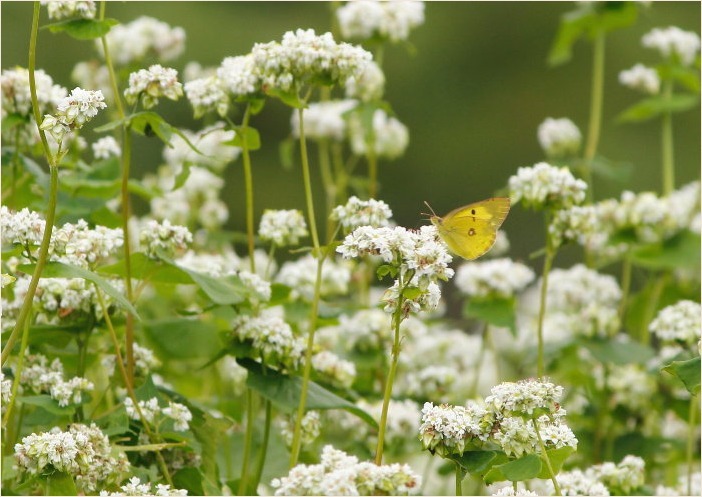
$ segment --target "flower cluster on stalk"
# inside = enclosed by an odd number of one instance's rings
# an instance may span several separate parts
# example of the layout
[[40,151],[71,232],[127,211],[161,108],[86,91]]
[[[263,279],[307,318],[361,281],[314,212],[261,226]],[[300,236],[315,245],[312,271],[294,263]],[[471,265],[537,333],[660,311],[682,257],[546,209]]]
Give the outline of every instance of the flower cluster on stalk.
[[378,2],[361,0],[348,2],[336,11],[336,16],[343,38],[364,40],[377,36],[396,42],[407,39],[411,30],[424,23],[424,3],[419,1],[385,2]]
[[72,90],[70,94],[59,101],[56,107],[56,111],[55,115],[49,114],[44,115],[40,128],[50,133],[57,142],[61,142],[66,134],[75,129],[80,129],[86,123],[92,119],[97,115],[98,111],[107,107],[101,90],[85,90],[77,87]]

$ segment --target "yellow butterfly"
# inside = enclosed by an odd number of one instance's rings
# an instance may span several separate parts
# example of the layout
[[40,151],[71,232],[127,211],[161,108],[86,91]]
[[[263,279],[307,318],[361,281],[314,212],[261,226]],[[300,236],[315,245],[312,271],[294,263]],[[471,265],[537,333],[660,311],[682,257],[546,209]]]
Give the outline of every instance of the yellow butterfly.
[[510,209],[510,199],[506,197],[495,197],[457,208],[442,217],[437,216],[433,211],[430,220],[437,228],[439,234],[453,252],[468,260],[473,260],[485,254],[494,245],[497,231],[505,219]]

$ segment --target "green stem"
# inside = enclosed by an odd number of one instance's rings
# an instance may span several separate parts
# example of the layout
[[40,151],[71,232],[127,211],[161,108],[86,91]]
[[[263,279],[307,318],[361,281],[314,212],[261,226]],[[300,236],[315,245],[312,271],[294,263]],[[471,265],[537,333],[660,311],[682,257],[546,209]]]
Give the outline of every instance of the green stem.
[[378,167],[377,156],[375,152],[375,140],[373,140],[373,143],[369,145],[369,149],[367,154],[367,158],[369,169],[369,197],[373,199],[376,198],[377,192],[377,171]]
[[455,462],[455,495],[458,496],[462,495],[462,484],[463,476],[461,468],[459,464]]
[[[673,136],[672,113],[669,109],[663,114],[662,131],[662,167],[663,195],[668,195],[674,191],[675,187],[675,176],[674,155]],[[664,101],[669,101],[672,99],[673,85],[673,81],[669,80],[664,83],[663,92]]]
[[11,177],[11,182],[9,191],[7,197],[7,203],[8,207],[14,208],[14,200],[17,187],[17,179],[20,161],[21,126],[16,126],[14,139],[15,147],[12,158]]
[[650,340],[649,325],[656,313],[661,296],[667,282],[667,274],[663,273],[658,276],[650,293],[647,304],[644,310],[644,317],[642,321],[642,325],[640,331],[639,339],[642,344],[647,345]]
[[[123,141],[122,166],[121,198],[122,210],[123,245],[125,264],[125,284],[127,296],[130,303],[134,302],[133,296],[131,262],[131,255],[129,223],[131,209],[129,191],[129,183],[132,139],[129,124],[122,127]],[[127,365],[127,378],[129,385],[133,386],[134,382],[134,376],[135,364],[133,351],[134,337],[134,320],[132,314],[128,313],[126,317],[125,338],[125,346]]]
[[311,372],[311,363],[319,302],[321,295],[321,288],[322,268],[326,255],[321,252],[316,224],[307,150],[304,127],[304,109],[299,109],[299,136],[301,159],[309,225],[314,249],[313,254],[317,259],[317,268],[313,299],[311,307],[308,336],[303,375],[303,379],[293,434],[290,463],[291,468],[297,464],[301,443],[301,429],[302,419],[305,413],[307,396]]
[[475,368],[474,378],[469,392],[471,397],[476,397],[478,394],[478,390],[480,375],[484,358],[486,354],[486,350],[488,345],[489,323],[486,322],[483,329],[481,344],[481,348]]
[[621,283],[622,295],[618,311],[620,321],[620,325],[624,325],[625,314],[627,306],[629,294],[631,286],[632,268],[632,264],[631,259],[627,253],[622,262],[622,268]]
[[335,183],[336,189],[336,202],[339,204],[345,203],[347,196],[347,189],[349,178],[349,174],[344,164],[343,155],[342,144],[336,142],[332,144],[332,163],[336,179]]
[[246,402],[247,406],[246,415],[246,428],[244,440],[243,459],[242,467],[239,486],[238,495],[248,495],[247,491],[249,464],[251,452],[253,436],[254,418],[255,414],[254,409],[254,395],[251,388],[247,388],[246,393]]
[[[115,103],[120,119],[124,119],[125,115],[120,93],[118,87],[117,80],[107,42],[106,35],[100,37],[106,65],[110,79],[110,83],[114,98]],[[99,16],[100,20],[104,20],[107,1],[102,1],[100,4],[100,11]]]
[[537,377],[542,378],[545,372],[544,363],[544,351],[543,328],[547,304],[548,277],[551,269],[556,250],[551,242],[550,236],[548,229],[550,219],[547,212],[546,217],[547,234],[546,235],[546,251],[544,259],[544,263],[542,273],[542,280],[540,296],[540,302],[538,318],[537,333]]
[[599,31],[596,36],[593,43],[593,57],[591,91],[590,112],[589,118],[588,133],[584,154],[585,163],[583,173],[584,179],[588,185],[587,193],[589,202],[594,199],[594,193],[592,177],[592,162],[596,154],[599,141],[602,117],[605,61],[605,35],[604,31]]
[[[119,342],[100,288],[95,283],[94,285],[97,297],[115,350],[116,362],[125,385],[128,394],[131,399],[149,439],[153,443],[161,442],[156,438],[139,405],[133,386],[129,381],[128,375],[120,349]],[[164,478],[169,485],[174,486],[164,458],[160,451],[156,451],[155,454],[159,467]]]
[[266,399],[265,402],[265,414],[263,438],[257,460],[254,483],[252,487],[256,489],[261,480],[266,458],[270,434],[272,419],[272,404],[270,400]]
[[400,326],[402,319],[402,310],[404,303],[404,299],[403,295],[406,285],[408,285],[412,278],[412,274],[408,274],[407,282],[404,286],[400,275],[399,294],[397,305],[392,317],[392,322],[394,330],[394,340],[392,350],[392,359],[386,383],[379,427],[375,461],[376,465],[381,465],[382,461],[387,420],[390,400],[399,357],[401,341],[400,332]]
[[[14,376],[11,393],[11,397],[2,423],[3,428],[7,430],[10,425],[9,424],[13,411],[19,387],[21,375],[23,371],[26,349],[28,344],[29,330],[29,322],[26,323],[23,331],[17,367],[14,372]],[[8,437],[6,445],[6,452],[11,453],[15,442],[14,437]]]
[[327,221],[325,236],[328,238],[333,228],[333,221],[331,218],[331,214],[336,202],[336,186],[331,169],[330,150],[329,143],[326,139],[318,140],[318,151],[321,177],[324,187],[326,198],[326,208],[325,217]]
[[253,188],[252,169],[249,150],[247,140],[247,132],[251,112],[250,107],[248,103],[242,120],[241,131],[241,145],[246,194],[246,213],[247,241],[250,263],[250,269],[252,273],[256,272],[255,266],[254,247],[254,211]]
[[548,469],[550,478],[554,486],[554,491],[557,496],[561,496],[562,494],[556,478],[556,476],[544,443],[540,434],[537,421],[534,419],[532,419],[532,423],[534,427],[541,450]]
[[696,433],[696,423],[697,409],[699,402],[699,397],[695,395],[691,395],[688,417],[688,433],[686,451],[687,470],[686,489],[687,495],[692,495],[692,476],[695,471],[694,458],[694,448],[697,442]]
[[40,127],[41,119],[36,88],[35,74],[36,52],[36,45],[40,8],[40,2],[34,2],[32,27],[30,39],[29,58],[28,68],[30,89],[33,111],[36,123],[50,170],[50,183],[47,210],[45,220],[45,227],[34,272],[33,273],[15,325],[0,356],[0,364],[4,365],[25,325],[31,311],[34,296],[43,270],[48,259],[48,252],[55,218],[58,192],[58,165],[50,150],[44,131]]

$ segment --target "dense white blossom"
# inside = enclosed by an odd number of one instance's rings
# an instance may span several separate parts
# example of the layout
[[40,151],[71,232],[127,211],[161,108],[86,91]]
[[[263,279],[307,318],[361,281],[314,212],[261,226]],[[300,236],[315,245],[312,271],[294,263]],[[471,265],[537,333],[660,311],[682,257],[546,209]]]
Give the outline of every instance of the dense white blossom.
[[229,100],[222,83],[216,76],[210,76],[189,81],[184,84],[184,92],[194,109],[194,114],[195,118],[201,117],[208,112],[214,110],[221,116],[225,116],[228,110],[229,104]]
[[161,497],[174,496],[188,496],[188,491],[184,489],[179,489],[173,488],[168,484],[157,484],[153,485],[150,483],[141,483],[139,476],[134,476],[129,479],[127,483],[121,486],[119,491],[101,491],[99,495],[103,497],[140,496],[157,496]]
[[86,123],[96,116],[98,111],[106,107],[103,94],[100,90],[85,90],[75,87],[69,95],[60,100],[57,106],[55,115],[48,114],[44,116],[40,128],[51,133],[57,142],[61,142],[65,134],[74,129],[79,129]]
[[[303,112],[305,135],[307,139],[321,140],[328,139],[340,142],[347,136],[347,130],[346,115],[349,111],[357,106],[358,102],[354,100],[346,99],[348,100],[335,100],[311,103]],[[299,115],[300,110],[296,109],[292,113],[291,122],[292,135],[298,139],[300,130]]]
[[701,330],[702,326],[701,319],[702,310],[700,303],[687,300],[681,300],[675,304],[668,306],[661,310],[650,324],[649,329],[652,334],[656,335],[661,342],[678,344],[689,349],[700,340]]
[[192,243],[192,234],[186,227],[177,225],[172,225],[168,219],[160,223],[154,220],[147,220],[141,228],[139,232],[139,242],[140,248],[146,252],[150,257],[156,257],[159,251],[163,251],[166,255],[170,256],[174,255],[177,251],[186,249],[188,244]]
[[323,350],[312,356],[312,368],[325,379],[337,387],[343,389],[350,388],[356,377],[356,367],[354,362],[343,359],[331,351]]
[[512,297],[526,288],[533,280],[535,276],[533,271],[527,266],[507,258],[501,258],[479,262],[464,262],[457,270],[454,280],[457,287],[462,293],[471,298],[484,299],[494,297],[505,299]]
[[259,357],[270,366],[282,366],[289,369],[296,369],[301,363],[306,345],[304,339],[295,336],[289,324],[278,316],[267,311],[257,316],[249,316],[243,315],[236,318],[233,323],[231,337],[239,341],[250,343],[254,353],[254,357]]
[[343,6],[337,9],[336,15],[343,38],[347,38],[365,40],[377,35],[394,42],[408,39],[410,31],[424,23],[424,3],[419,1],[375,1],[357,0],[348,2]]
[[94,0],[42,0],[41,5],[47,6],[49,18],[53,20],[60,20],[65,18],[80,17],[80,18],[93,19],[96,14],[96,6]]
[[308,236],[308,232],[304,217],[301,211],[295,209],[289,210],[279,210],[265,209],[261,217],[258,233],[261,239],[268,241],[279,247],[295,245],[299,244],[299,239]]
[[700,37],[697,33],[689,31],[685,31],[675,26],[671,26],[667,28],[654,28],[642,37],[642,43],[644,47],[656,49],[663,57],[668,58],[675,56],[683,65],[688,66],[692,65],[700,49]]
[[134,104],[142,96],[142,106],[147,109],[157,105],[159,97],[163,97],[173,100],[178,100],[183,94],[183,87],[177,78],[178,72],[174,69],[155,64],[146,69],[141,69],[130,74],[129,79],[129,86],[124,92],[125,98],[129,104]]
[[[310,301],[314,298],[314,290],[318,262],[313,256],[308,254],[296,260],[284,263],[276,276],[275,280],[292,288],[291,297],[300,298]],[[329,259],[324,262],[322,267],[320,296],[325,297],[343,295],[347,293],[351,277],[350,265],[345,261],[336,261]]]
[[231,94],[234,98],[247,96],[255,94],[261,91],[261,85],[260,76],[253,55],[247,53],[247,55],[232,57],[226,57],[217,69],[216,74],[223,88]]
[[655,69],[647,67],[639,63],[629,69],[621,71],[618,77],[621,84],[627,87],[641,91],[650,94],[657,94],[660,89],[660,79],[658,73]]
[[[176,58],[184,51],[185,31],[180,27],[173,28],[166,23],[147,16],[142,16],[129,23],[117,25],[112,27],[106,36],[112,59],[117,65],[126,65],[132,62],[140,61],[147,56],[154,56],[159,62],[165,62]],[[102,54],[102,42],[97,38],[96,43],[97,50]]]
[[381,200],[370,199],[364,201],[355,196],[350,197],[345,205],[340,205],[334,208],[331,215],[332,219],[338,221],[348,231],[360,226],[368,226],[379,227],[388,226],[392,216],[392,212],[389,206]]
[[[311,410],[306,412],[301,421],[301,446],[304,447],[309,445],[315,441],[319,436],[321,432],[321,425],[320,416],[318,411]],[[292,446],[294,431],[294,420],[287,418],[282,418],[279,424],[282,438],[288,447]]]
[[491,393],[485,400],[488,408],[497,414],[502,416],[523,415],[532,417],[537,413],[547,413],[554,414],[560,410],[560,400],[563,394],[563,387],[547,381],[530,379],[517,382],[504,382],[492,388]]
[[581,144],[582,138],[581,132],[575,124],[568,118],[562,118],[556,119],[548,117],[539,125],[537,133],[539,143],[542,148],[548,157],[559,158],[573,156],[577,155]]
[[409,132],[406,126],[394,117],[390,116],[383,110],[377,109],[373,114],[371,130],[366,129],[360,116],[356,114],[351,114],[348,123],[349,138],[352,151],[358,155],[367,155],[371,147],[378,158],[394,159],[403,155],[409,143]]
[[509,185],[511,201],[515,204],[521,200],[528,206],[532,206],[536,208],[553,208],[558,209],[570,207],[581,203],[585,200],[587,185],[584,181],[575,178],[566,167],[559,168],[544,162],[540,162],[531,167],[520,167],[515,175],[509,177]]
[[487,409],[475,403],[471,403],[467,407],[444,404],[436,406],[430,402],[426,402],[422,410],[422,423],[419,429],[419,438],[424,448],[441,456],[456,455],[461,455],[470,443],[479,444],[489,439],[493,427],[494,417]]
[[[0,85],[2,92],[1,108],[3,117],[8,114],[15,113],[28,117],[32,114],[32,106],[29,82],[29,73],[26,68],[16,67],[11,69],[5,69],[0,76]],[[54,83],[52,78],[43,69],[36,69],[35,74],[36,89],[40,115],[54,110],[67,94],[67,89]]]
[[92,144],[92,148],[95,159],[106,159],[112,156],[121,157],[121,148],[115,139],[111,136],[107,136],[97,140],[96,142]]

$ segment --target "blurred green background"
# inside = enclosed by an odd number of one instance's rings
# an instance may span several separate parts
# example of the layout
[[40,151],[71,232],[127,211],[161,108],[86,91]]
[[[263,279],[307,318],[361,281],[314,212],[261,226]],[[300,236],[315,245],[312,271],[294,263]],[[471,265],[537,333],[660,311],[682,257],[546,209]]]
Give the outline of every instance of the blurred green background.
[[[545,62],[562,14],[574,8],[573,2],[426,2],[425,23],[410,35],[412,49],[400,44],[385,49],[384,68],[387,77],[386,96],[400,120],[409,127],[411,140],[404,158],[381,164],[379,176],[381,184],[380,197],[391,205],[398,223],[409,228],[422,225],[423,200],[429,201],[437,212],[444,213],[457,206],[492,196],[520,166],[530,166],[544,158],[536,137],[537,126],[547,117],[570,117],[586,135],[590,96],[591,44],[580,40],[575,46],[573,61],[554,68]],[[191,60],[206,66],[217,66],[224,57],[247,53],[254,43],[280,39],[285,31],[297,28],[313,28],[319,32],[330,30],[333,4],[325,2],[108,2],[106,15],[125,23],[143,15],[150,15],[187,31],[186,51],[172,66],[180,70]],[[641,36],[652,28],[673,25],[700,32],[700,2],[657,2],[643,10],[634,26],[613,32],[607,37],[603,129],[598,153],[614,161],[630,163],[635,171],[627,185],[596,180],[596,199],[619,195],[621,189],[660,191],[660,123],[656,120],[636,125],[615,123],[614,116],[639,99],[641,95],[617,84],[618,72],[640,62],[652,65],[660,60],[657,53],[640,45]],[[251,122],[261,133],[264,147],[253,154],[256,216],[266,208],[305,208],[300,169],[284,170],[279,163],[278,144],[289,135],[290,110],[275,100]],[[70,74],[75,62],[97,57],[93,42],[78,42],[63,34],[52,34],[45,30],[39,35],[37,67],[45,69],[59,83],[72,89]],[[4,2],[0,5],[2,16],[2,67],[26,66],[32,4],[28,2]],[[674,116],[677,186],[700,177],[700,115],[698,109]],[[504,225],[512,243],[512,255],[523,259],[544,243],[540,215],[515,207]],[[228,228],[244,231],[243,173],[239,161],[227,168],[226,200],[231,208]],[[138,178],[161,163],[162,146],[156,139],[137,138],[133,176]],[[171,124],[193,130],[201,126],[193,119],[190,105],[184,100],[176,103],[165,101],[157,109]],[[318,205],[322,206],[321,183],[316,179]]]

